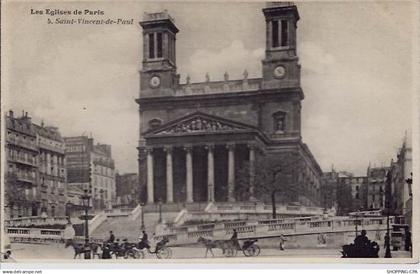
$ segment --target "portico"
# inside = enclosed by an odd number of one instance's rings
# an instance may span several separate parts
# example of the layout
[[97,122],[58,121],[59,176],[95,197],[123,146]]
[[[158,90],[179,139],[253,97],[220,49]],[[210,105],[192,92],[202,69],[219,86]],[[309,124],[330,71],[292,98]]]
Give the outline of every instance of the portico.
[[[146,166],[147,174],[147,200],[149,204],[159,201],[168,203],[179,202],[205,202],[247,200],[254,196],[253,179],[253,174],[255,170],[255,161],[256,149],[260,146],[255,129],[250,128],[244,125],[227,121],[222,121],[214,117],[200,113],[195,113],[167,125],[160,126],[145,135],[147,147],[141,149],[146,155],[147,162]],[[250,174],[249,184],[244,192],[244,186],[237,186],[236,181],[239,170],[245,170],[245,166]]]
[[[236,201],[238,195],[235,191],[236,168],[239,162],[239,166],[249,165],[250,177],[252,179],[252,173],[255,169],[255,146],[247,144],[233,143],[225,144],[210,144],[197,145],[169,146],[149,148],[144,150],[147,154],[147,190],[148,195],[147,199],[148,203],[153,203],[159,200],[169,203],[176,202],[188,202],[186,203],[209,201],[207,202],[216,202],[215,193],[217,189],[219,201]],[[184,170],[180,172],[185,174],[185,180],[180,176],[174,172],[173,166],[181,167],[184,166]],[[252,197],[254,188],[250,182],[249,189],[250,198]],[[226,174],[217,173],[216,169],[223,169],[227,170]],[[177,163],[181,158],[186,163]],[[215,157],[220,162],[215,165]],[[174,153],[180,154],[173,158]],[[246,149],[248,155],[243,154]],[[164,153],[165,157],[160,156]]]

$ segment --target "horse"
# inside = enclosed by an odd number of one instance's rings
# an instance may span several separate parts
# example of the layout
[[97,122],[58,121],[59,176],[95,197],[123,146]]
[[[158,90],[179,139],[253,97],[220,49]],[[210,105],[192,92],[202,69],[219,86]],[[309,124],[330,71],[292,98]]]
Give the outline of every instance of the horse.
[[73,239],[67,239],[65,242],[65,248],[72,246],[74,250],[75,254],[74,255],[74,260],[77,257],[81,258],[81,254],[84,254],[88,252],[91,252],[93,260],[94,259],[96,255],[99,259],[100,257],[100,255],[98,251],[99,247],[99,245],[95,243],[88,243],[88,244],[90,248],[88,249],[85,248],[85,244],[80,243],[76,243]]
[[235,249],[235,247],[234,243],[230,240],[215,240],[207,239],[203,237],[199,237],[197,241],[199,243],[203,244],[206,248],[205,258],[206,258],[209,250],[212,255],[213,258],[214,256],[214,254],[212,250],[214,248],[221,248],[224,255],[226,250],[231,250]]

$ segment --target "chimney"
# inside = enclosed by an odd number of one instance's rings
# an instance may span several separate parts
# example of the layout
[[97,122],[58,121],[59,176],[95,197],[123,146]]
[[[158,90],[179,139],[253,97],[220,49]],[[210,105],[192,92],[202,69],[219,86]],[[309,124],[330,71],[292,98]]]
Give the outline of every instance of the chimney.
[[14,112],[11,110],[9,110],[9,117],[12,118],[14,117]]

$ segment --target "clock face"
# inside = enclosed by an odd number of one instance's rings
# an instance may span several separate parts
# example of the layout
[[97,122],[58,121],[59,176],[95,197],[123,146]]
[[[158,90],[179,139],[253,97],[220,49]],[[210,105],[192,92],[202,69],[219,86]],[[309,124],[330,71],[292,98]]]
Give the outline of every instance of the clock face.
[[150,80],[150,86],[153,88],[155,88],[159,86],[160,84],[160,78],[157,76],[153,76]]
[[276,78],[280,78],[284,77],[284,76],[286,72],[286,70],[284,66],[277,66],[274,70],[274,75]]

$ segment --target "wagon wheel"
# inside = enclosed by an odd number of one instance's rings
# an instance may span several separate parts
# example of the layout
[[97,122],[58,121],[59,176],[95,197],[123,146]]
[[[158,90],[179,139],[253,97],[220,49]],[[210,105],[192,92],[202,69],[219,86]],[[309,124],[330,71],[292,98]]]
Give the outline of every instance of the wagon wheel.
[[145,255],[143,251],[139,250],[135,250],[133,253],[133,258],[138,259],[144,259]]
[[168,259],[172,257],[172,252],[170,248],[166,247],[162,247],[156,254],[157,258],[162,259]]
[[249,246],[249,247],[244,250],[243,251],[244,255],[248,257],[254,256],[258,256],[260,253],[260,248],[259,246],[254,244],[254,245]]

